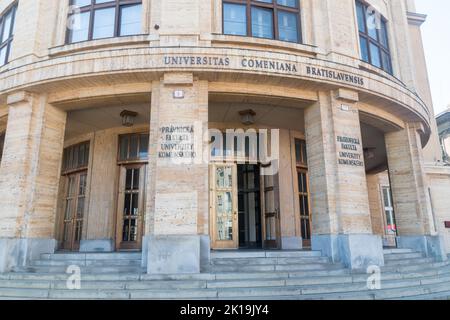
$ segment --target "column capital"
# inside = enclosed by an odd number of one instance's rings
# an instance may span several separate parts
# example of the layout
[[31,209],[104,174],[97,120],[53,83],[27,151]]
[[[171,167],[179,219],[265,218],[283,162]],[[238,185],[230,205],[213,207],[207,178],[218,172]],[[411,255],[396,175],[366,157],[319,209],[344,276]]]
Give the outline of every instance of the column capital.
[[359,95],[357,91],[350,90],[348,89],[340,88],[334,91],[334,95],[337,100],[340,100],[351,103],[354,103],[359,101]]
[[184,72],[168,72],[170,73],[165,73],[163,77],[163,83],[165,86],[176,85],[183,85],[192,86],[194,82],[194,77],[192,73]]
[[8,106],[13,106],[20,103],[27,103],[31,101],[32,97],[32,93],[25,91],[17,91],[19,92],[15,92],[7,96],[7,101],[6,101]]

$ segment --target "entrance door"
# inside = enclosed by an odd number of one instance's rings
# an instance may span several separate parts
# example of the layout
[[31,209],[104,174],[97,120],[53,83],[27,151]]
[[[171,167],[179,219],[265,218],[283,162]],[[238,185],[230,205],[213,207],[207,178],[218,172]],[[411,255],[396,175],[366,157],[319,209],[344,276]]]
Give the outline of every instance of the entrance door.
[[237,249],[239,244],[238,225],[237,189],[237,168],[235,164],[215,164],[211,166],[210,196],[210,208],[212,215],[211,229],[212,239],[212,248],[217,249]]
[[61,249],[66,250],[75,251],[79,250],[82,233],[84,215],[86,194],[87,178],[87,171],[76,173],[67,176],[67,183],[65,203],[63,227],[63,240]]
[[261,175],[261,191],[263,219],[263,247],[266,249],[279,249],[281,246],[281,241],[280,237],[281,233],[280,226],[279,201],[278,175]]
[[384,225],[385,227],[383,239],[383,243],[384,247],[396,247],[397,230],[394,211],[392,198],[391,194],[391,190],[389,186],[384,186],[380,189],[382,189],[382,197],[384,212],[385,213],[384,218]]
[[118,250],[140,250],[142,247],[142,239],[144,220],[145,197],[146,175],[146,164],[137,164],[135,165],[125,165],[120,167],[120,174],[118,200],[118,206],[116,238],[116,245]]
[[262,240],[261,213],[260,166],[253,164],[240,164],[237,166],[238,194],[238,213],[239,235],[239,248],[256,249],[262,249]]
[[300,214],[300,221],[301,233],[303,241],[303,248],[311,248],[311,216],[309,200],[308,175],[308,173],[306,169],[297,168],[298,188],[298,194]]

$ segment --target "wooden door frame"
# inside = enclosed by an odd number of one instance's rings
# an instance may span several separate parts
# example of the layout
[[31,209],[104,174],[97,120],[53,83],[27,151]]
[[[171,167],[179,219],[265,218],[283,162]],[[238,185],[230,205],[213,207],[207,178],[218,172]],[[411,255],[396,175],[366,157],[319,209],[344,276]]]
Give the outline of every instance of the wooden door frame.
[[[148,164],[145,162],[140,162],[138,163],[123,163],[118,166],[118,183],[116,201],[115,237],[115,247],[116,251],[138,251],[142,250],[142,241],[144,233],[145,221],[146,197],[147,176]],[[138,198],[140,207],[137,220],[138,226],[138,231],[136,245],[127,247],[122,245],[123,217],[123,208],[125,196],[126,170],[130,169],[140,169],[140,174],[139,189],[142,196]]]
[[[220,250],[225,249],[234,250],[239,248],[239,237],[238,212],[238,206],[237,165],[234,161],[233,163],[211,163],[210,166],[210,223],[211,245],[211,249]],[[233,240],[226,241],[217,239],[216,214],[216,198],[215,196],[217,192],[216,179],[216,167],[232,167],[232,184],[231,191],[232,189],[233,213]]]
[[[59,224],[60,244],[60,250],[67,251],[79,251],[80,245],[75,246],[74,221],[74,216],[78,207],[79,190],[80,176],[86,173],[86,177],[85,200],[85,205],[83,211],[83,222],[80,241],[81,242],[85,228],[86,212],[88,205],[89,200],[88,197],[88,180],[89,176],[87,167],[82,169],[66,173],[63,177],[65,180],[64,185],[64,189],[62,211],[62,218]],[[67,207],[67,203],[69,184],[71,176],[75,176],[75,184],[76,192],[73,198],[73,202],[72,206],[74,211],[72,213],[72,222],[70,238],[70,248],[65,247],[65,240],[64,242],[65,234],[64,230],[66,218],[65,218]]]
[[[260,186],[261,210],[262,232],[262,245],[263,249],[273,249],[277,250],[281,249],[281,221],[280,204],[279,174],[275,174],[277,175],[273,175],[274,189],[273,191],[276,198],[274,206],[275,206],[276,224],[275,230],[276,234],[275,246],[269,246],[266,239],[267,238],[266,221],[266,201],[265,203],[266,197],[266,189],[265,176],[260,174]],[[263,167],[260,163],[259,167]]]
[[293,184],[294,204],[294,208],[295,216],[294,214],[296,235],[302,238],[302,245],[308,244],[303,238],[303,234],[301,226],[301,222],[300,207],[298,196],[299,196],[298,179],[298,170],[306,170],[306,178],[308,193],[308,201],[310,221],[310,233],[312,238],[313,231],[312,224],[311,195],[310,191],[309,170],[308,165],[304,166],[298,166],[297,162],[295,150],[295,141],[296,139],[305,141],[307,144],[305,135],[303,133],[296,131],[291,131],[290,134],[291,161],[291,169],[293,177]]
[[[395,210],[393,202],[392,191],[390,184],[380,183],[378,184],[380,199],[381,204],[380,206],[383,224],[383,246],[384,244],[384,238],[386,238],[393,235],[388,235],[386,229],[387,225],[386,208],[384,201],[385,201],[384,196],[383,189],[387,188],[389,192],[389,196],[391,204],[393,217],[397,227],[396,219],[395,214]],[[395,249],[397,246],[397,239],[398,233],[397,230],[395,236],[393,236],[395,244]]]

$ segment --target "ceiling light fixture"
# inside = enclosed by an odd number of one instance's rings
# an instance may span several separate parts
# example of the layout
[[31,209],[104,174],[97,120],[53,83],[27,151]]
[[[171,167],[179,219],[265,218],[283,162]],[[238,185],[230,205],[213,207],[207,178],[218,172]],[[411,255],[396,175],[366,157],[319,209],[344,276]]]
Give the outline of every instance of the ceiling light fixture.
[[136,112],[125,110],[123,111],[122,111],[120,115],[122,118],[122,125],[126,127],[132,127],[134,124],[135,119],[138,115],[138,113]]

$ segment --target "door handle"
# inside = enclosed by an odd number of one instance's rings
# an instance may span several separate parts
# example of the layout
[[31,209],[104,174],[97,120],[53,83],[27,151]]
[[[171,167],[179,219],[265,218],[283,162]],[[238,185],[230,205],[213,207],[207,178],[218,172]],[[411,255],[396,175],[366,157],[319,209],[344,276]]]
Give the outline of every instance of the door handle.
[[234,215],[234,219],[236,222],[237,218],[237,213],[235,210]]

